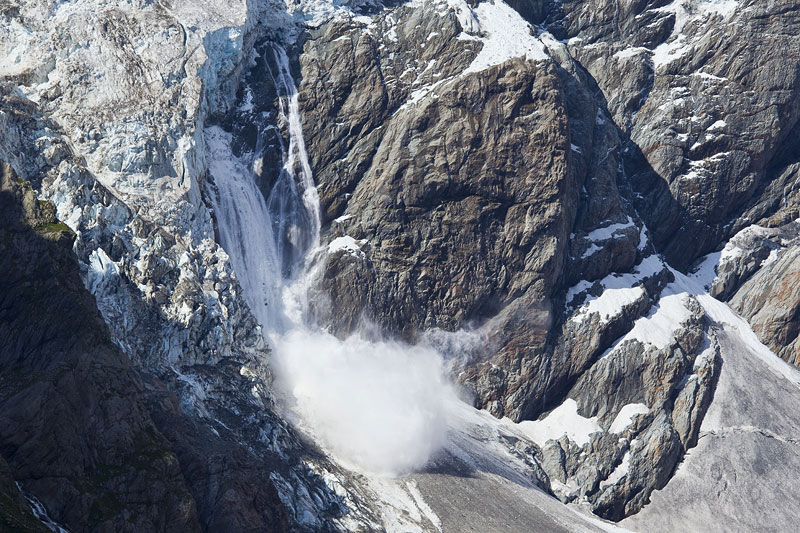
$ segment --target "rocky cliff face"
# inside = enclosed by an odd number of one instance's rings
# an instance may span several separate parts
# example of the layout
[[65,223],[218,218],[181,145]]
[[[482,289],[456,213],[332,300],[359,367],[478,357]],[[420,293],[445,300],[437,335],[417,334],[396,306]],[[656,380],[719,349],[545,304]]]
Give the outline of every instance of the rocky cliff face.
[[[615,2],[600,2],[598,6],[568,1],[548,15],[547,25],[559,38],[566,39],[571,52],[591,73],[606,97],[615,120],[631,136],[627,164],[637,196],[637,206],[652,230],[655,243],[676,267],[686,269],[697,256],[707,253],[744,227],[787,206],[782,204],[783,189],[791,186],[791,168],[796,162],[793,131],[797,123],[797,64],[791,59],[800,53],[791,28],[797,27],[797,15],[792,2],[746,2],[679,1],[673,2],[635,2],[620,11]],[[759,36],[772,35],[768,42]],[[776,48],[786,55],[775,55]]]
[[[689,369],[702,349],[703,313],[688,322],[674,347],[641,360],[651,343],[627,344],[614,363],[597,359],[629,331],[637,318],[656,314],[653,304],[673,277],[655,256],[634,203],[631,183],[624,166],[627,134],[612,121],[613,114],[588,73],[571,56],[568,48],[547,32],[536,36],[519,14],[500,3],[458,8],[434,3],[423,7],[399,6],[368,20],[334,21],[310,33],[300,57],[301,103],[314,172],[318,180],[328,248],[314,304],[318,319],[343,336],[373,323],[412,340],[428,329],[480,328],[486,342],[464,362],[460,378],[475,393],[475,405],[515,420],[535,418],[574,397],[583,416],[596,416],[608,427],[625,406],[645,402],[653,414],[620,445],[612,432],[585,449],[568,441],[547,450],[544,466],[566,500],[587,496],[605,516],[618,518],[641,507],[652,488],[663,486],[683,451],[692,444],[713,386],[715,357],[705,358],[699,375]],[[643,458],[649,472],[618,486],[600,485],[629,454]],[[528,59],[491,56],[502,33],[516,25]],[[608,288],[631,285],[631,297],[612,310],[592,302]],[[569,463],[588,449],[594,460]],[[682,389],[691,373],[693,386]]]
[[[18,178],[8,165],[3,163],[2,182],[2,334],[4,346],[2,365],[2,454],[12,477],[26,496],[37,500],[36,515],[70,530],[149,530],[182,531],[213,529],[288,529],[287,513],[270,482],[253,483],[255,470],[270,471],[251,452],[182,413],[175,396],[152,374],[138,371],[113,342],[92,298],[80,280],[78,263],[70,248],[76,235],[55,217],[54,205],[37,199],[29,183]],[[3,492],[19,503],[16,488]],[[15,520],[14,515],[4,509],[4,520]]]
[[[437,528],[412,488],[402,485],[403,503],[389,497],[386,486],[347,471],[283,421],[293,399],[275,394],[269,333],[292,281],[307,280],[297,314],[338,337],[381,338],[436,348],[475,406],[505,420],[452,430],[443,468],[465,468],[463,453],[495,475],[516,478],[615,521],[637,512],[668,482],[687,451],[695,446],[722,367],[719,321],[701,286],[745,317],[761,340],[781,358],[798,365],[797,210],[798,10],[792,1],[694,0],[616,2],[463,0],[388,2],[246,1],[218,6],[195,0],[181,3],[14,3],[0,10],[0,152],[26,186],[4,171],[8,205],[9,256],[3,331],[22,340],[3,352],[9,422],[0,465],[5,520],[38,528],[37,517],[79,529],[391,529],[389,514],[408,528]],[[82,326],[44,316],[56,336],[28,340],[35,309],[49,306],[46,291],[20,309],[22,279],[44,280],[73,307]],[[224,198],[223,180],[232,173],[256,183],[252,206],[272,216],[261,228]],[[29,427],[71,451],[52,461],[29,462],[49,449],[20,439]],[[32,517],[8,480],[15,480],[49,515]],[[275,238],[274,263],[241,243]],[[41,270],[22,272],[21,259],[42,249]],[[85,398],[81,408],[66,413],[53,398]],[[497,467],[494,454],[513,456],[516,473]],[[11,386],[13,371],[33,381],[19,392]],[[57,479],[43,475],[69,463],[80,464]],[[161,461],[153,473],[140,464],[149,452]],[[48,417],[35,422],[30,405],[42,405]],[[65,364],[70,368],[64,381],[50,375]]]
[[792,316],[798,308],[794,298],[777,287],[791,285],[792,272],[774,267],[756,275],[773,249],[772,260],[785,247],[791,249],[794,236],[792,221],[797,218],[797,148],[796,143],[798,74],[796,58],[800,51],[792,30],[798,25],[798,14],[792,2],[637,2],[621,13],[609,1],[599,9],[565,1],[559,14],[548,14],[547,26],[560,37],[568,40],[569,49],[596,79],[619,125],[630,133],[632,143],[627,163],[637,195],[637,208],[645,217],[657,246],[677,268],[687,268],[702,254],[713,251],[735,236],[726,248],[730,251],[749,229],[784,227],[791,235],[770,239],[778,245],[740,248],[748,251],[735,259],[724,253],[720,276],[711,293],[729,299],[744,283],[750,286],[731,302],[737,310],[754,321],[761,339],[786,360],[795,364]]

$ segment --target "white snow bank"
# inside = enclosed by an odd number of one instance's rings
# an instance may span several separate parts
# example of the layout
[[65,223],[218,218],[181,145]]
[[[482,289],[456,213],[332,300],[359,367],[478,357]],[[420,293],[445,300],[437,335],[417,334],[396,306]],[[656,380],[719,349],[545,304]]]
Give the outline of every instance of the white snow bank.
[[632,329],[609,349],[603,357],[609,356],[620,346],[630,340],[636,340],[646,345],[652,346],[658,349],[663,349],[669,344],[677,330],[681,327],[682,323],[690,318],[691,313],[683,303],[690,295],[673,283],[666,287],[662,292],[661,297],[648,316],[637,319]]
[[621,313],[622,309],[626,306],[634,302],[644,294],[644,290],[640,286],[634,287],[624,287],[608,288],[598,297],[588,302],[585,306],[581,308],[581,312],[573,318],[573,321],[580,322],[586,317],[594,313],[599,313],[602,322],[608,322],[608,320]]
[[565,402],[555,409],[544,419],[537,421],[524,421],[518,424],[519,428],[532,440],[541,447],[549,440],[559,438],[565,435],[579,446],[583,446],[589,442],[591,433],[603,431],[597,421],[597,417],[587,418],[580,416],[577,411],[577,402],[569,397]]
[[542,41],[535,36],[531,27],[518,12],[501,0],[495,0],[495,3],[483,2],[474,10],[480,29],[486,36],[482,38],[483,44],[482,49],[464,73],[479,72],[493,66],[498,65],[513,58],[523,57],[529,60],[543,60],[548,58]]
[[[588,296],[580,310],[572,319],[575,322],[581,322],[593,313],[599,313],[601,320],[605,322],[621,313],[624,307],[634,302],[644,294],[644,290],[640,287],[635,285],[645,279],[654,275],[664,268],[663,262],[655,254],[643,260],[641,264],[637,266],[633,273],[621,274],[612,274],[603,279],[600,283],[604,290],[599,296]],[[583,281],[569,290],[566,299],[568,305],[579,294],[592,286],[589,282]]]
[[626,223],[615,223],[602,228],[597,229],[589,233],[586,238],[592,241],[604,241],[610,239],[618,232],[631,227],[635,225],[631,217],[629,217]]
[[608,486],[617,484],[622,478],[626,476],[629,470],[630,460],[630,451],[626,451],[621,462],[609,476],[607,479],[600,483],[600,488],[603,489]]
[[[464,31],[458,36],[458,40],[481,41],[483,45],[480,51],[469,66],[462,72],[415,89],[404,104],[398,108],[397,112],[402,112],[429,97],[436,97],[434,89],[456,80],[463,75],[482,71],[515,58],[523,57],[529,60],[543,60],[548,58],[545,45],[535,34],[534,30],[517,11],[501,0],[480,3],[474,10],[463,0],[439,0],[439,4],[455,13]],[[430,0],[413,0],[410,6],[421,6]],[[432,60],[428,68],[436,63]]]
[[328,253],[334,253],[340,251],[344,251],[353,255],[364,252],[362,252],[360,246],[366,243],[366,240],[357,241],[353,238],[349,236],[344,236],[333,239],[328,246]]
[[645,404],[639,403],[632,403],[622,407],[609,428],[610,433],[618,434],[623,432],[632,422],[634,417],[638,415],[648,414],[649,409]]
[[[385,529],[386,533],[404,533],[414,531],[428,531],[429,523],[437,531],[442,532],[441,520],[426,502],[418,487],[416,480],[405,478],[398,479],[379,476],[365,476],[367,488],[374,492],[374,498],[379,502],[382,524]],[[356,523],[349,527],[345,524],[346,530],[362,530]]]
[[650,50],[644,47],[630,47],[619,51],[614,54],[614,57],[621,59],[624,59],[637,56],[643,53],[650,53]]
[[698,284],[706,290],[708,290],[715,281],[718,266],[720,263],[722,252],[715,252],[705,256],[700,263],[695,269],[691,276]]
[[727,125],[726,121],[722,120],[717,120],[717,121],[710,125],[707,129],[707,131],[712,131],[722,129],[726,127]]
[[342,223],[355,217],[353,214],[347,214],[337,218],[332,222],[337,223]]
[[601,247],[594,243],[592,243],[588,249],[582,254],[581,258],[587,258],[593,255],[602,249]]

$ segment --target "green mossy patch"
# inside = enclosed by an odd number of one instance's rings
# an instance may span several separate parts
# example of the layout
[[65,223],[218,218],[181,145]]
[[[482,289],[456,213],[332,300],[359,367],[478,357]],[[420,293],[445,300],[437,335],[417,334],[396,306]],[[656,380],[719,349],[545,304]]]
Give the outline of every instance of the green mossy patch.
[[64,232],[73,233],[70,229],[66,224],[60,222],[44,224],[35,227],[34,230],[39,233],[59,233]]

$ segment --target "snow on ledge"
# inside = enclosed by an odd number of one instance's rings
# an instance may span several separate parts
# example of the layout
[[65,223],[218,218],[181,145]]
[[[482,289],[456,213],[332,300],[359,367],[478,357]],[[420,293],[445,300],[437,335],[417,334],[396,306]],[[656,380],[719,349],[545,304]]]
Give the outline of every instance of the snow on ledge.
[[[437,97],[433,90],[468,74],[480,72],[515,58],[521,57],[530,60],[549,60],[545,45],[541,39],[537,37],[534,29],[517,11],[501,0],[483,1],[473,10],[465,0],[436,0],[439,4],[451,10],[458,18],[462,31],[456,38],[461,41],[481,41],[483,45],[480,51],[469,66],[461,72],[415,89],[409,96],[407,100],[396,112],[403,112],[429,97]],[[422,6],[427,1],[434,3],[434,0],[413,0],[410,6]]]
[[645,404],[639,403],[632,403],[622,407],[609,428],[609,432],[615,434],[621,433],[633,422],[633,418],[638,415],[643,415],[649,413],[649,409]]
[[545,418],[538,421],[523,421],[518,424],[519,428],[532,440],[542,448],[548,440],[556,440],[565,435],[580,447],[590,442],[590,434],[603,431],[597,421],[598,417],[586,418],[579,415],[577,411],[577,404],[574,399],[568,398]]
[[628,474],[630,463],[630,451],[626,451],[624,455],[622,461],[608,477],[607,479],[600,483],[600,490],[604,489],[609,486],[615,485]]
[[474,11],[481,31],[487,35],[481,39],[484,46],[464,73],[472,73],[481,71],[514,58],[523,57],[529,60],[545,60],[549,58],[542,41],[535,36],[531,27],[518,12],[501,0],[495,0],[494,3],[482,2]]
[[674,335],[691,316],[691,312],[684,304],[685,300],[690,297],[690,294],[678,288],[674,283],[667,286],[662,292],[661,297],[655,305],[648,316],[637,319],[634,323],[634,327],[624,336],[615,343],[602,357],[606,358],[616,351],[619,346],[630,340],[636,340],[645,345],[654,347],[659,350],[668,346]]
[[328,252],[332,254],[340,251],[344,251],[352,255],[356,255],[362,253],[361,246],[366,244],[367,240],[363,240],[357,241],[353,238],[349,236],[343,236],[332,240],[328,246]]
[[[601,321],[606,322],[621,313],[625,306],[632,304],[644,294],[642,286],[633,286],[656,274],[664,268],[664,264],[657,255],[651,255],[643,260],[633,273],[625,274],[612,274],[600,281],[603,291],[599,296],[589,296],[577,314],[572,318],[572,322],[581,322],[594,313],[599,313]],[[585,290],[591,288],[591,283],[584,281],[569,290],[566,299],[568,306],[576,296]]]
[[615,223],[602,228],[597,229],[589,233],[585,238],[594,241],[605,241],[612,238],[616,233],[635,226],[633,219],[629,215],[626,223]]
[[604,324],[612,318],[620,314],[625,306],[632,304],[640,298],[644,293],[644,289],[640,286],[634,287],[609,287],[604,290],[601,296],[590,301],[581,309],[580,313],[573,318],[573,322],[580,322],[587,317],[595,313],[600,314],[600,319]]

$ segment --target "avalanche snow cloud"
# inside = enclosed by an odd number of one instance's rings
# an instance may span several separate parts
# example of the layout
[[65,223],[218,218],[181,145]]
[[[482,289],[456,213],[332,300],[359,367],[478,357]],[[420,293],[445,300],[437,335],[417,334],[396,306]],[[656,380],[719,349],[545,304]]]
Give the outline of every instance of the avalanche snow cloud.
[[409,346],[389,341],[375,342],[354,336],[342,341],[327,333],[296,330],[275,340],[274,361],[280,384],[294,401],[293,410],[302,420],[300,425],[320,439],[330,452],[348,466],[374,474],[395,475],[409,472],[422,467],[445,442],[448,423],[447,408],[456,398],[455,390],[448,380],[441,357],[432,349],[419,346]]

